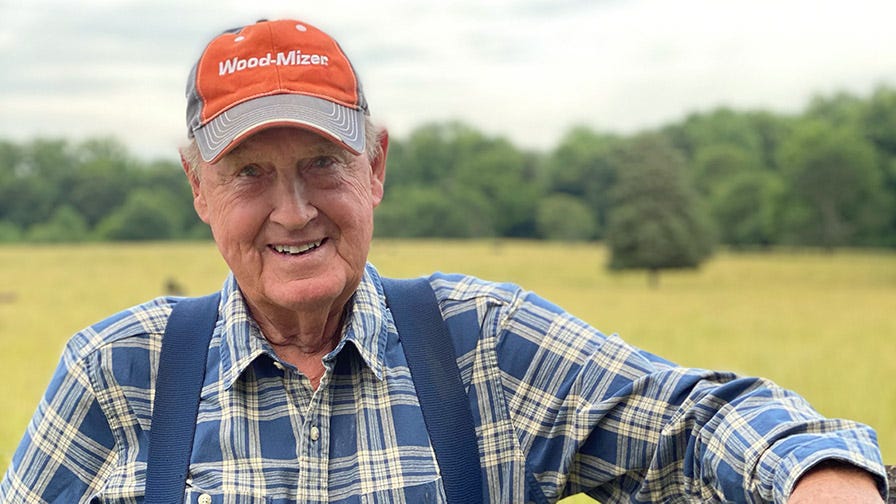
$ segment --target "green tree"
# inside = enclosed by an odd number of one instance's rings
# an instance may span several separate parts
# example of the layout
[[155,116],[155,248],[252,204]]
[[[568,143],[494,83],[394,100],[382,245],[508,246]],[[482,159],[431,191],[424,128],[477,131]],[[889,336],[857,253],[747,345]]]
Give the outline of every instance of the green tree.
[[27,175],[31,175],[42,178],[45,183],[65,182],[76,163],[76,158],[68,141],[63,139],[37,138],[23,145],[21,173]]
[[161,160],[152,162],[142,167],[140,174],[140,187],[170,196],[171,211],[177,215],[177,225],[178,233],[174,236],[189,238],[206,238],[211,236],[208,226],[200,220],[194,210],[192,192],[180,164]]
[[760,151],[757,156],[760,166],[767,170],[775,172],[780,171],[777,162],[777,152],[781,143],[789,136],[793,128],[794,118],[766,111],[751,111],[745,113],[747,120],[758,136]]
[[817,120],[806,120],[780,148],[779,161],[786,179],[788,190],[784,212],[783,231],[789,242],[807,245],[821,246],[829,249],[854,243],[858,240],[869,239],[881,231],[891,208],[881,185],[883,175],[878,166],[874,147],[855,129]]
[[412,185],[428,187],[438,187],[454,176],[453,170],[458,166],[461,159],[482,140],[481,134],[463,123],[452,122],[450,123],[434,123],[422,126],[412,131],[407,140],[402,142],[390,138],[390,147],[388,156],[387,181],[393,187]]
[[662,134],[649,133],[636,136],[616,152],[618,181],[614,189],[614,206],[609,218],[607,241],[611,253],[609,265],[610,269],[644,269],[648,271],[651,285],[657,285],[660,271],[665,269],[697,267],[711,252],[713,246],[707,217],[699,211],[696,197],[687,183],[684,158]]
[[128,241],[159,240],[169,239],[177,235],[180,230],[180,216],[175,209],[175,204],[171,195],[142,188],[129,193],[125,203],[102,220],[95,230],[100,239]]
[[538,236],[549,240],[582,241],[594,239],[597,234],[597,222],[590,208],[577,197],[559,193],[545,197],[539,202],[536,219]]
[[746,171],[734,175],[723,183],[713,194],[710,200],[710,206],[719,234],[720,242],[737,247],[752,246],[769,246],[777,241],[777,219],[783,188],[783,183],[777,174],[759,171]]
[[125,146],[118,141],[110,138],[89,139],[75,147],[74,153],[77,163],[67,177],[70,181],[66,191],[62,192],[59,198],[62,202],[76,208],[85,219],[88,225],[93,228],[114,209],[122,205],[133,188],[139,187],[140,175],[137,162],[130,157]]
[[391,189],[387,187],[386,195],[383,202],[375,213],[375,231],[378,236],[408,238],[432,237],[453,238],[470,238],[494,236],[494,225],[488,221],[487,204],[476,193],[464,193],[460,195],[460,200],[438,188],[416,186],[400,187]]
[[2,150],[3,160],[3,167],[0,171],[0,218],[13,223],[20,229],[27,229],[35,224],[46,221],[60,204],[60,195],[68,188],[73,162],[70,145],[65,140],[36,139],[15,148],[8,146]]
[[0,219],[0,243],[11,243],[21,241],[23,232],[14,223]]
[[[490,138],[462,123],[453,122],[423,126],[414,131],[406,142],[399,142],[394,152],[390,152],[386,192],[405,195],[401,197],[388,197],[379,210],[378,226],[383,235],[421,233],[425,236],[452,236],[458,233],[479,236],[529,236],[534,232],[535,208],[540,191],[536,177],[535,162],[533,157],[516,149],[509,141],[501,138]],[[420,224],[405,223],[404,227],[393,225],[393,216],[400,215],[412,216],[420,214]],[[436,207],[445,209],[439,222],[430,221],[424,215]],[[454,226],[455,215],[460,219],[473,221],[461,226]],[[417,191],[401,192],[408,187],[417,187]],[[431,226],[427,231],[420,228],[423,222]],[[429,202],[422,201],[420,195],[428,194]]]
[[595,132],[585,127],[576,127],[567,132],[558,145],[547,157],[545,163],[546,192],[570,195],[586,205],[590,211],[596,234],[595,238],[601,238],[611,204],[610,193],[616,181],[616,173],[611,157],[612,148],[620,140],[616,136]]
[[16,177],[17,172],[20,168],[22,161],[22,155],[20,147],[15,143],[5,140],[0,139],[0,188]]
[[35,224],[28,231],[25,237],[27,241],[45,243],[68,243],[84,241],[88,239],[88,227],[84,218],[71,206],[64,205],[55,210],[50,219],[45,222]]
[[[865,110],[864,122],[866,134],[877,149],[879,161],[883,175],[883,187],[891,204],[896,198],[896,89],[888,87],[879,87],[873,93]],[[881,243],[896,248],[896,204],[891,209],[886,227],[881,233]]]
[[482,137],[477,146],[459,161],[453,183],[453,194],[460,204],[466,201],[478,201],[484,203],[483,212],[476,218],[488,220],[493,226],[493,235],[504,237],[530,236],[534,234],[536,206],[540,193],[536,180],[534,159],[519,150],[506,139]]
[[58,198],[58,191],[54,180],[47,181],[38,176],[28,175],[19,175],[0,186],[0,217],[22,229],[26,229],[38,223],[47,221],[53,212]]
[[18,177],[16,173],[21,161],[21,156],[19,146],[12,142],[4,140],[0,140],[0,222],[4,221],[18,230],[18,225],[11,220],[12,206],[10,203],[10,186],[13,185]]
[[852,94],[845,92],[839,92],[828,96],[824,95],[819,95],[812,98],[803,115],[802,120],[816,120],[838,125],[842,127],[859,130],[866,112],[867,102]]
[[711,195],[733,177],[745,173],[758,172],[762,170],[757,151],[745,151],[744,148],[731,144],[720,143],[706,146],[698,150],[693,165],[693,182],[697,190],[704,195]]
[[765,139],[763,135],[764,131],[758,128],[759,122],[753,117],[745,113],[739,113],[729,108],[721,107],[705,113],[697,113],[687,116],[682,122],[666,127],[663,132],[672,140],[674,145],[690,160],[696,159],[698,152],[707,147],[720,144],[738,147],[744,152],[757,154],[763,151]]
[[896,89],[885,87],[879,87],[873,93],[864,109],[864,116],[862,120],[865,125],[865,129],[869,137],[878,149],[890,155],[896,155]]

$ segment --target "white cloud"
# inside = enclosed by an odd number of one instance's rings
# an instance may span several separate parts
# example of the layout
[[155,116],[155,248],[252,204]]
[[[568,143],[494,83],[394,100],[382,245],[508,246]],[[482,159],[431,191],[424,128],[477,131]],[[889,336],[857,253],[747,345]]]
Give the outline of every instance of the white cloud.
[[460,118],[494,134],[507,135],[523,146],[549,147],[572,124],[583,123],[604,130],[629,131],[679,119],[688,112],[723,105],[797,112],[814,93],[844,90],[865,94],[880,82],[896,85],[896,32],[889,25],[896,16],[896,2],[863,0],[848,2],[793,0],[774,1],[660,0],[508,0],[440,2],[383,1],[362,3],[345,0],[296,4],[287,0],[258,3],[229,0],[210,7],[195,0],[84,0],[77,3],[37,0],[0,5],[0,137],[25,138],[43,133],[80,137],[102,133],[119,135],[138,153],[157,156],[172,151],[183,135],[183,88],[187,73],[206,40],[222,30],[263,17],[299,16],[333,34],[348,52],[362,76],[373,111],[400,137],[423,122]]

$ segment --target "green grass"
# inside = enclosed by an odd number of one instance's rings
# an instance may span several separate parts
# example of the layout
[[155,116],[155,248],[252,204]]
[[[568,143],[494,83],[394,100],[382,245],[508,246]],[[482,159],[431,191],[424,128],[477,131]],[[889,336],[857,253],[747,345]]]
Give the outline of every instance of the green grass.
[[[644,272],[610,273],[605,270],[605,250],[596,245],[500,241],[380,241],[375,241],[370,258],[386,276],[415,276],[436,270],[471,273],[490,279],[515,282],[544,296],[608,333],[617,332],[629,342],[688,366],[727,369],[770,378],[805,395],[823,415],[856,419],[877,428],[886,463],[896,463],[896,319],[896,253],[852,251],[831,254],[802,252],[719,254],[699,270],[663,273],[658,289],[649,289]],[[5,467],[57,362],[63,343],[72,333],[113,312],[163,293],[166,278],[175,278],[193,296],[219,288],[227,270],[213,245],[205,243],[182,244],[27,246],[0,246],[0,408],[0,471]]]

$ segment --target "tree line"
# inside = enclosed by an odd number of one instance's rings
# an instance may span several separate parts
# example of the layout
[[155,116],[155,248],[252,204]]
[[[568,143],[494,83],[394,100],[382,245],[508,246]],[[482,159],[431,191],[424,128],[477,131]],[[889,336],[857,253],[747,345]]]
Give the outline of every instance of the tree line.
[[[806,246],[830,248],[849,246],[896,247],[896,88],[881,86],[865,97],[844,93],[814,97],[800,113],[784,114],[763,110],[739,111],[724,107],[693,114],[659,128],[623,135],[574,126],[548,151],[524,150],[505,138],[488,135],[465,123],[445,122],[422,126],[390,144],[386,196],[376,215],[376,234],[383,237],[432,237],[455,238],[509,237],[554,240],[603,240],[612,248],[612,267],[695,265],[718,244],[736,247]],[[210,231],[194,215],[189,188],[179,163],[173,160],[141,161],[114,138],[97,138],[77,143],[57,138],[40,138],[22,142],[0,140],[0,242],[54,242],[207,239]]]

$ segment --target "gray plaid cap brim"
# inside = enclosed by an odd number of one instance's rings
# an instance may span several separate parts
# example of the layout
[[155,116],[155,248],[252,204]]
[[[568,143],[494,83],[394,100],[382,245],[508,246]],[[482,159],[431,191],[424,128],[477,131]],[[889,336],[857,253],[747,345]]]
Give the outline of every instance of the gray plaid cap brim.
[[239,104],[223,112],[206,124],[192,131],[204,161],[211,162],[235,146],[235,141],[244,139],[247,134],[256,132],[267,127],[292,125],[316,131],[343,145],[354,154],[360,155],[365,150],[364,111],[344,106],[316,97],[297,94],[277,94],[253,99]]

